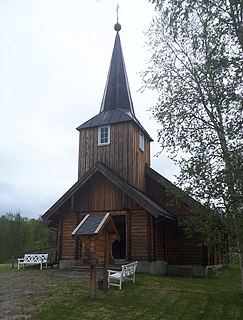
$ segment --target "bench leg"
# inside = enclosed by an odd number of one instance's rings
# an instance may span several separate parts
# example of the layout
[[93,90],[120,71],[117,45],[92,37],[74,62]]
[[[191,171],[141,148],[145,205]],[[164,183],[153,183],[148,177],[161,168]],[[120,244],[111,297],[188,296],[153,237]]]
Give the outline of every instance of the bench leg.
[[119,290],[121,290],[122,286],[122,279],[120,277]]
[[134,271],[133,279],[133,283],[135,283],[135,273]]

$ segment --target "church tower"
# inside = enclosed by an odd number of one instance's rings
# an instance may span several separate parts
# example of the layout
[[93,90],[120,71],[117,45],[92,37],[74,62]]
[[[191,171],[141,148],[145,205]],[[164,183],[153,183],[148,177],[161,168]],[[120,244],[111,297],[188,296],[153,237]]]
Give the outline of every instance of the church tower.
[[139,122],[135,115],[124,61],[119,32],[121,28],[120,24],[116,22],[115,26],[116,36],[106,84],[100,110],[98,114],[78,127],[77,129],[80,133],[79,138],[79,153],[78,176],[79,180],[96,162],[101,162],[110,168],[118,175],[131,185],[141,190],[145,191],[145,164],[150,165],[150,142],[153,141],[149,135]]

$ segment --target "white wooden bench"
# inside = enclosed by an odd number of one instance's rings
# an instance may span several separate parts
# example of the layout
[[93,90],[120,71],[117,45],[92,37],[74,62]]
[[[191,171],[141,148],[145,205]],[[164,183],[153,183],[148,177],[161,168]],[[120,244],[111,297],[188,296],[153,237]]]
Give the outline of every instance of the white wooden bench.
[[124,265],[121,266],[121,271],[113,270],[108,270],[108,288],[111,286],[118,286],[120,291],[122,287],[122,282],[125,280],[129,280],[133,281],[134,284],[135,282],[135,274],[137,266],[137,261],[135,262]]
[[40,264],[40,270],[42,270],[43,264],[47,269],[48,255],[49,254],[26,254],[25,253],[24,258],[18,258],[18,270],[20,270],[20,265],[23,265],[23,270],[25,267],[25,265],[30,264]]

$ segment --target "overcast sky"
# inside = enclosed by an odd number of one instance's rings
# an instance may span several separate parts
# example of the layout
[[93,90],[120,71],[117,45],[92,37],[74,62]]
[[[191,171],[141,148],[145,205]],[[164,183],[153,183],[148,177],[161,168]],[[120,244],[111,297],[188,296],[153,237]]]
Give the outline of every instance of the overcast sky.
[[119,2],[119,21],[123,27],[120,33],[121,40],[135,112],[137,117],[153,139],[151,156],[153,168],[168,178],[173,180],[175,168],[165,155],[153,157],[159,150],[159,145],[156,141],[158,125],[151,117],[150,109],[156,101],[156,92],[137,92],[142,84],[139,72],[146,69],[146,60],[149,56],[145,46],[146,38],[143,32],[147,30],[154,13],[154,7],[146,0],[11,0],[0,0],[0,106],[1,110],[0,125],[0,214],[20,212],[23,217],[36,218],[41,215],[55,202],[77,181],[78,163],[78,126],[99,112],[115,38],[116,6]]

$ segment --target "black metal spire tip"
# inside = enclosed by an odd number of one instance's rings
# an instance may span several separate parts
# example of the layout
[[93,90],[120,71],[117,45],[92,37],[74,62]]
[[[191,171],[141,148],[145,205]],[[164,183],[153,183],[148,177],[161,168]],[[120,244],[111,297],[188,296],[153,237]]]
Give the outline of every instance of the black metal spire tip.
[[121,26],[118,22],[118,16],[119,6],[117,3],[117,10],[116,8],[117,16],[117,22],[114,26],[115,31],[119,32],[121,30]]
[[121,29],[121,24],[117,22],[114,26],[115,31],[119,32]]

